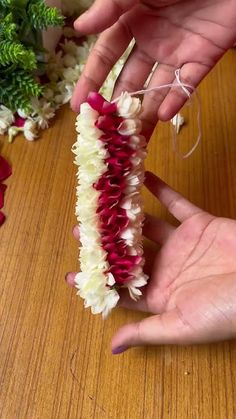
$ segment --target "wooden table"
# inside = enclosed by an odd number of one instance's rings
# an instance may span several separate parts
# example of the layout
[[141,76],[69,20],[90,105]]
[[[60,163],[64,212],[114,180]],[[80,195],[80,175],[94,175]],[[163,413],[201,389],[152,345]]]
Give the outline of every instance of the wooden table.
[[[1,152],[12,164],[14,175],[9,179],[4,210],[8,219],[0,231],[0,414],[1,419],[88,419],[93,418],[142,419],[236,419],[236,342],[231,342],[204,346],[140,348],[131,350],[120,356],[112,356],[110,349],[111,337],[120,325],[142,318],[141,314],[118,309],[105,322],[98,316],[92,316],[83,306],[74,289],[68,288],[64,280],[65,272],[77,269],[77,245],[70,233],[75,222],[74,212],[75,198],[75,170],[71,148],[75,140],[74,124],[75,116],[68,108],[60,110],[51,128],[37,141],[30,143],[19,137],[10,145],[1,137]],[[195,153],[187,160],[180,160],[173,151],[169,124],[160,124],[149,146],[149,155],[146,166],[195,203],[215,214],[236,218],[236,50],[231,50],[201,85],[203,136],[202,142]],[[197,133],[195,108],[189,110],[188,123],[178,138],[182,152],[192,146]],[[146,195],[147,211],[169,218],[165,211],[150,195]]]

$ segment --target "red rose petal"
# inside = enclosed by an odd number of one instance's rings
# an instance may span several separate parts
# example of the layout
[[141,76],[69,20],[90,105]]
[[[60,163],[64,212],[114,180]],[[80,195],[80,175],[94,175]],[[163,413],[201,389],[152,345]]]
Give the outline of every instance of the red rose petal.
[[7,186],[1,183],[0,184],[0,209],[3,208],[4,202],[4,194],[7,187]]
[[102,114],[105,115],[115,113],[117,112],[117,105],[115,103],[111,103],[106,101],[103,103],[102,110]]
[[14,125],[20,128],[22,128],[24,125],[26,121],[26,119],[19,116],[16,116],[15,119]]
[[92,93],[89,93],[87,100],[88,103],[92,108],[100,113],[102,112],[103,105],[105,101],[105,100],[99,93],[95,92],[90,92]]
[[6,160],[1,156],[0,157],[0,181],[2,181],[8,178],[12,173],[11,167],[10,166]]

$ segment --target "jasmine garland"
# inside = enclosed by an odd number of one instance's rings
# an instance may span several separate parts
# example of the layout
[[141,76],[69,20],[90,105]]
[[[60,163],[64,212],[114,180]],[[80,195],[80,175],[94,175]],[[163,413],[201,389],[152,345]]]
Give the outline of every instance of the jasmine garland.
[[77,175],[78,179],[76,213],[79,224],[81,245],[79,258],[81,272],[77,274],[75,280],[78,293],[85,301],[85,307],[91,307],[92,313],[101,313],[105,317],[116,306],[119,299],[118,289],[127,287],[131,296],[135,301],[142,293],[139,288],[145,286],[148,278],[143,272],[144,262],[142,244],[143,207],[141,199],[140,191],[144,178],[144,166],[143,162],[146,155],[146,140],[141,134],[141,123],[139,116],[141,105],[139,99],[133,98],[127,93],[122,94],[117,104],[107,102],[101,95],[94,93],[89,95],[87,102],[82,104],[80,113],[77,120],[78,139],[72,150],[76,154],[75,163],[79,166]]

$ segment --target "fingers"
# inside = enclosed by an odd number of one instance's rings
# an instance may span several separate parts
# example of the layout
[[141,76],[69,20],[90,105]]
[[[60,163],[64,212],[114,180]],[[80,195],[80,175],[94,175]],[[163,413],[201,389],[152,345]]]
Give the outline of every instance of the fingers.
[[148,307],[146,297],[146,292],[144,288],[142,291],[143,295],[141,296],[139,300],[135,301],[132,299],[131,298],[127,289],[120,289],[119,292],[120,297],[119,304],[118,302],[119,307],[126,308],[130,310],[140,311],[144,312],[148,312],[150,311]]
[[146,214],[145,219],[145,221],[143,229],[143,234],[149,239],[157,243],[162,245],[168,240],[175,229],[175,228],[168,223],[155,217],[148,214]]
[[[158,112],[158,117],[163,121],[167,121],[174,117],[179,111],[184,104],[188,99],[187,95],[181,87],[172,87],[160,106]],[[210,70],[210,67],[199,63],[189,63],[182,66],[180,73],[180,81],[184,84],[190,85],[196,88],[200,82],[207,74]],[[191,93],[191,89],[188,89],[190,93]]]
[[196,214],[203,213],[203,210],[202,210],[190,202],[177,192],[171,188],[160,179],[150,172],[146,172],[145,186],[149,189],[151,193],[157,197],[160,201],[176,219],[182,222],[187,219]]
[[[154,64],[154,60],[152,59],[138,48],[135,46],[132,51],[123,68],[119,76],[115,85],[113,97],[118,97],[123,91],[134,92],[142,89],[152,70]],[[148,139],[150,138],[155,127],[157,123],[157,110],[154,115],[151,119],[146,111],[145,113],[145,107],[143,107],[144,110],[141,115],[142,123],[142,134]]]
[[126,29],[121,23],[117,23],[107,30],[102,33],[91,52],[89,56],[84,70],[76,86],[71,102],[71,106],[74,111],[78,112],[81,104],[86,100],[89,92],[94,91],[98,91],[100,88],[114,65],[127,48],[132,38],[131,34]]
[[82,15],[76,20],[74,25],[76,30],[80,32],[85,34],[98,33],[109,27],[115,23],[119,18],[123,14],[137,4],[140,0],[97,0],[89,10]]
[[[164,88],[159,90],[153,90],[152,92],[148,92],[144,95],[143,106],[144,111],[142,117],[150,121],[154,124],[156,124],[158,119],[158,111],[161,104],[170,90],[169,86],[168,88]],[[172,66],[163,64],[158,64],[152,75],[148,85],[147,89],[155,88],[161,86],[173,83],[175,77],[174,73],[174,69]]]
[[142,89],[152,69],[154,64],[154,60],[142,51],[135,45],[126,62],[125,65],[120,74],[115,85],[114,92],[114,96],[119,96],[123,91],[134,92],[138,90]]
[[182,344],[191,343],[192,335],[192,330],[188,324],[183,322],[177,310],[177,308],[159,315],[148,317],[139,322],[126,325],[120,328],[112,340],[112,354],[118,354],[123,352],[129,348],[137,346],[146,345],[176,344]]

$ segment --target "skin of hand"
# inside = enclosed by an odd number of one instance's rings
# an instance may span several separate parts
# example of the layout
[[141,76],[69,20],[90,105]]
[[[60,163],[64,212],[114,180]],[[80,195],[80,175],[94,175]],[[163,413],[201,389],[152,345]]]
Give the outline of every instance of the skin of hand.
[[[136,302],[130,299],[125,289],[121,296],[120,306],[131,309],[147,312],[153,314],[136,323],[128,324],[120,328],[113,338],[112,343],[112,353],[117,354],[123,352],[129,348],[142,345],[175,344],[193,344],[234,339],[236,335],[236,221],[224,218],[216,217],[198,208],[151,173],[147,171],[145,185],[181,224],[177,228],[164,221],[148,215],[144,227],[144,235],[161,246],[156,255],[148,285],[144,288],[142,298]],[[75,273],[69,273],[66,278],[68,283],[73,285]],[[77,226],[74,230],[74,236],[79,239]]]
[[[236,13],[235,0],[148,0],[144,1],[134,0],[96,0],[92,7],[84,14],[75,21],[75,28],[82,34],[101,33],[89,57],[84,70],[76,87],[71,103],[73,110],[78,111],[81,103],[85,101],[90,91],[98,91],[112,68],[126,49],[132,39],[135,38],[135,45],[116,83],[114,95],[118,96],[122,91],[136,91],[142,89],[155,63],[159,63],[149,83],[149,87],[153,87],[173,83],[175,79],[174,71],[180,67],[181,82],[196,87],[222,56],[236,42]],[[144,110],[142,118],[146,126],[146,131],[152,132],[158,118],[164,121],[171,119],[180,109],[186,100],[186,94],[179,88],[174,87],[145,95],[143,103]]]

